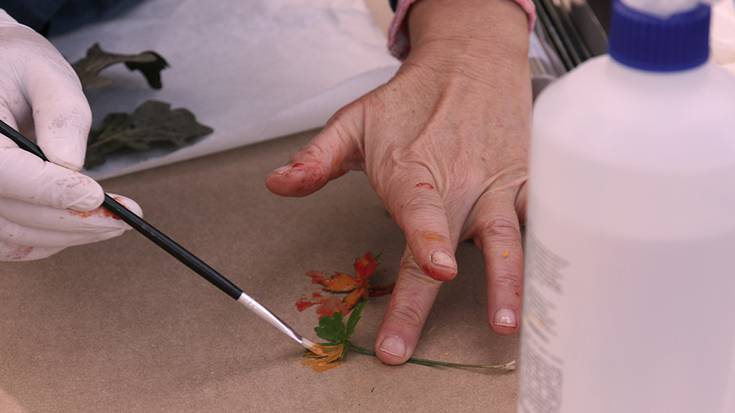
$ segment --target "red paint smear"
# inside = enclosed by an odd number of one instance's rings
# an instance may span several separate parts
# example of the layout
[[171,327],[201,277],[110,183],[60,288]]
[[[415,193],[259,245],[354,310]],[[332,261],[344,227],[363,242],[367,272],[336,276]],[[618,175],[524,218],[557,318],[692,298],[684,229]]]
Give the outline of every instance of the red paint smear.
[[421,182],[416,184],[416,188],[422,188],[430,190],[433,190],[434,188],[435,187],[431,184],[426,182]]
[[421,266],[421,268],[424,273],[434,279],[440,281],[449,281],[452,279],[451,276],[448,276],[441,273],[435,270],[431,267],[427,265],[425,265]]
[[30,254],[33,250],[33,247],[29,246],[18,246],[11,253],[9,258],[12,260],[20,260],[25,258],[30,255]]
[[[71,215],[77,216],[83,218],[87,218],[95,216],[106,218],[111,218],[117,220],[121,220],[121,218],[117,215],[103,207],[100,207],[91,211],[80,211],[68,210]],[[113,197],[116,201],[122,204],[122,197]]]

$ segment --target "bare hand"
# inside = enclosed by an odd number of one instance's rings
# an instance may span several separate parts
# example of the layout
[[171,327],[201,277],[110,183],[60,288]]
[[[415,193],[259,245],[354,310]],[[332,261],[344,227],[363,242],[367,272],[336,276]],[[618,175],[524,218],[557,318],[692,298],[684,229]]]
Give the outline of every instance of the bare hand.
[[310,144],[294,155],[290,164],[276,170],[267,179],[267,187],[275,193],[287,196],[306,196],[350,170],[364,170],[377,193],[405,234],[407,242],[396,287],[376,341],[376,351],[380,359],[390,365],[405,362],[414,351],[422,329],[441,284],[454,278],[458,272],[454,251],[461,240],[472,239],[483,252],[486,263],[490,326],[499,334],[513,334],[518,330],[522,284],[522,252],[520,222],[525,212],[525,193],[522,189],[527,177],[527,152],[531,106],[530,78],[527,59],[528,35],[527,15],[509,0],[423,0],[414,5],[410,18],[412,51],[396,76],[388,83],[340,110]]

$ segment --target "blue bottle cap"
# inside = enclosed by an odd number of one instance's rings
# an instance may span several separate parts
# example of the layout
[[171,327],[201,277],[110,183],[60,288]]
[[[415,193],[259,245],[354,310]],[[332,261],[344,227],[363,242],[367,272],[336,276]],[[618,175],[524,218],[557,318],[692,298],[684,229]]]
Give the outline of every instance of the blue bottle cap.
[[663,18],[640,12],[626,5],[620,0],[614,0],[610,38],[609,53],[612,58],[627,66],[648,71],[661,72],[669,72],[687,70],[704,64],[709,58],[709,43],[711,12],[710,5],[700,4],[691,10]]

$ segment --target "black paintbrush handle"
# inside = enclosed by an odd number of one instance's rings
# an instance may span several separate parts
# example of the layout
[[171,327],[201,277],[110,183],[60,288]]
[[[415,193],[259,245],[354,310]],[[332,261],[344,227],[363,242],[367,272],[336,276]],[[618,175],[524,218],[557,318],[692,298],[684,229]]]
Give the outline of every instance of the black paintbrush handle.
[[178,260],[231,297],[236,300],[240,297],[243,291],[224,276],[175,241],[146,221],[129,210],[123,205],[107,194],[105,194],[105,198],[102,206],[118,216],[125,222]]
[[[228,279],[166,235],[105,193],[105,198],[102,206],[120,218],[134,229],[143,235],[188,267],[231,297],[236,300],[240,297],[243,291]],[[20,148],[36,155],[44,161],[48,161],[41,148],[8,125],[0,119],[0,132],[17,144]]]

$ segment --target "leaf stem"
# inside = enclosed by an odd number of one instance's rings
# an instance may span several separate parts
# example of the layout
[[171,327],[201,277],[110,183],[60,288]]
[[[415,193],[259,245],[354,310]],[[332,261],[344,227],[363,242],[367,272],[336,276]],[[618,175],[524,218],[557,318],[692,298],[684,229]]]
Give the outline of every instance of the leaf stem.
[[[405,362],[414,364],[432,367],[441,367],[476,370],[483,370],[501,372],[510,372],[516,370],[516,361],[514,360],[507,363],[496,365],[488,365],[468,364],[456,363],[412,357]],[[374,351],[356,345],[348,341],[346,344],[348,349],[357,353],[370,356],[376,356]]]

